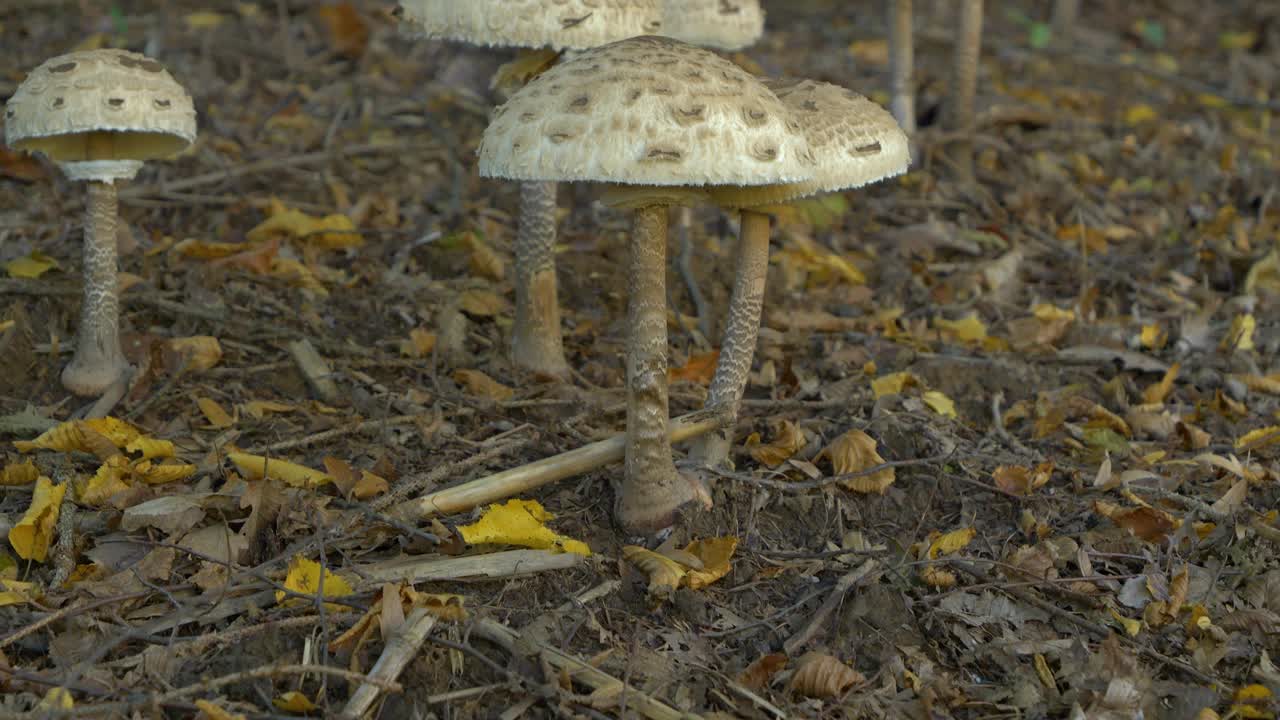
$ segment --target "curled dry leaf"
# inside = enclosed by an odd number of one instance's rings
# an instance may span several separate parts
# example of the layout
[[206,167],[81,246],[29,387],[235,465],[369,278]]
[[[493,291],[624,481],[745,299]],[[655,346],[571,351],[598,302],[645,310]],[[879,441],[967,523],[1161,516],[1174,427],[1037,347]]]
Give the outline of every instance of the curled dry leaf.
[[1153,543],[1162,543],[1169,534],[1181,526],[1181,521],[1164,511],[1148,506],[1128,508],[1101,500],[1093,502],[1095,511],[1131,532],[1142,540]]
[[507,301],[492,291],[480,289],[470,289],[462,292],[459,298],[459,308],[469,315],[480,317],[491,317],[502,313],[507,307]]
[[997,487],[1010,494],[1027,495],[1046,484],[1051,477],[1054,469],[1054,463],[1050,461],[1039,464],[1034,469],[1026,466],[999,466],[993,472],[993,479]]
[[140,454],[143,459],[159,459],[176,457],[176,449],[173,443],[167,440],[161,440],[144,436],[136,439],[126,445],[125,449],[128,453],[136,455]]
[[465,387],[469,393],[498,402],[507,401],[515,395],[515,390],[493,379],[484,372],[477,370],[460,369],[453,372],[453,379]]
[[218,429],[224,429],[230,427],[235,424],[235,418],[230,414],[216,401],[210,398],[204,397],[198,397],[195,399],[197,406],[211,428]]
[[[854,429],[846,432],[835,439],[822,453],[830,460],[835,475],[843,475],[861,472],[886,462],[878,453],[876,440],[861,430]],[[863,476],[840,481],[841,486],[854,492],[869,494],[883,494],[895,480],[895,471],[891,466]]]
[[246,480],[260,480],[264,478],[272,478],[294,487],[316,487],[333,481],[333,477],[325,473],[304,466],[273,458],[239,452],[230,452],[227,456]]
[[931,587],[942,590],[949,589],[955,586],[958,582],[957,576],[952,572],[937,565],[924,565],[920,567],[919,575],[922,581]]
[[702,568],[688,570],[683,579],[684,584],[691,589],[700,589],[713,583],[727,575],[731,568],[731,559],[738,543],[738,537],[728,536],[695,541],[691,543],[685,548],[686,552],[696,557],[702,564]]
[[806,440],[803,431],[794,423],[788,420],[782,420],[776,427],[772,442],[765,444],[761,443],[758,433],[754,433],[746,439],[745,445],[749,450],[752,457],[758,462],[769,467],[775,467],[784,462],[805,446]]
[[38,449],[45,449],[66,452],[80,451],[94,453],[96,445],[100,445],[96,438],[86,439],[85,432],[91,432],[103,437],[117,448],[125,448],[131,442],[141,436],[140,432],[124,421],[110,417],[70,421],[58,424],[31,441],[14,441],[14,447],[23,453]]
[[739,683],[750,690],[759,691],[766,687],[774,675],[785,667],[789,659],[784,653],[771,653],[758,658],[749,665],[737,678]]
[[166,348],[180,358],[178,365],[185,361],[187,370],[194,372],[201,372],[215,367],[221,360],[223,353],[220,343],[216,337],[206,335],[169,339],[166,344]]
[[799,660],[798,667],[788,686],[789,691],[813,698],[826,699],[838,697],[852,687],[865,682],[865,677],[835,657],[830,655],[812,652],[806,654]]
[[683,566],[671,559],[642,547],[629,545],[623,547],[623,557],[648,575],[649,579],[648,591],[650,595],[659,597],[671,594],[679,585],[686,572]]
[[30,505],[24,515],[9,531],[8,539],[15,552],[23,559],[44,562],[53,538],[66,488],[66,483],[54,485],[50,478],[41,476],[37,479]]
[[1181,366],[1180,362],[1175,362],[1164,375],[1160,381],[1147,387],[1143,392],[1143,400],[1145,404],[1154,405],[1163,404],[1166,398],[1171,391]]

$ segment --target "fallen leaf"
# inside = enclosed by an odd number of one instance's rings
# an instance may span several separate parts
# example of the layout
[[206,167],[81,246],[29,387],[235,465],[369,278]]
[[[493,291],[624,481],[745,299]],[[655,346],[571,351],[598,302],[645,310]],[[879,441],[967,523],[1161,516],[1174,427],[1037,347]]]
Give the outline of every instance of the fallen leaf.
[[491,78],[490,89],[512,92],[523,87],[555,64],[561,52],[547,48],[538,49],[521,49],[513,60],[500,66]]
[[707,386],[712,381],[720,354],[719,349],[709,352],[691,356],[685,364],[677,368],[668,369],[668,379],[671,383],[683,381]]
[[40,598],[39,587],[33,582],[25,582],[12,579],[0,578],[0,607],[30,603],[36,602]]
[[949,320],[942,318],[934,318],[933,325],[946,337],[962,343],[981,343],[987,336],[987,327],[975,313],[971,313],[960,320]]
[[1128,508],[1099,500],[1094,502],[1095,511],[1109,518],[1119,526],[1125,528],[1144,541],[1155,543],[1163,543],[1169,533],[1179,528],[1182,522],[1168,513],[1148,506]]
[[39,251],[33,251],[27,255],[6,262],[5,267],[8,277],[22,279],[37,279],[51,270],[61,269],[57,260]]
[[[862,430],[852,429],[835,438],[822,452],[831,462],[835,475],[845,475],[861,472],[885,462],[877,451],[877,441]],[[888,467],[862,477],[852,478],[840,481],[841,486],[851,491],[866,494],[883,494],[896,480],[894,468]]]
[[181,358],[180,362],[185,361],[187,370],[193,372],[203,372],[216,366],[221,359],[223,354],[221,346],[217,338],[210,336],[193,336],[189,337],[174,338],[167,341],[166,348]]
[[507,503],[490,505],[477,522],[457,528],[463,539],[470,544],[495,544],[514,545],[539,549],[547,549],[589,556],[591,552],[585,543],[555,533],[543,523],[553,518],[540,503],[530,500],[511,499]]
[[[319,563],[299,555],[294,557],[290,564],[284,583],[285,588],[295,593],[313,597],[319,593],[322,598],[336,598],[351,595],[354,591],[349,582],[331,570],[324,571]],[[312,600],[295,597],[286,602],[287,593],[283,590],[277,590],[275,596],[276,603],[288,606],[303,604],[309,604]],[[345,606],[325,602],[325,608],[332,610],[345,610]]]
[[800,658],[797,669],[788,686],[788,690],[807,697],[818,698],[836,698],[852,687],[865,682],[865,677],[835,657],[823,653],[810,652]]
[[1242,314],[1234,317],[1230,329],[1221,342],[1219,348],[1224,351],[1247,351],[1255,349],[1253,337],[1256,326],[1256,320],[1252,314]]
[[295,406],[288,404],[270,401],[261,401],[255,400],[244,403],[239,406],[245,414],[255,419],[260,420],[268,414],[275,413],[284,413],[293,412],[297,410]]
[[246,720],[246,716],[239,713],[233,713],[224,709],[210,701],[201,699],[196,699],[193,704],[202,712],[204,717],[208,720]]
[[475,233],[468,233],[466,242],[470,249],[469,266],[473,275],[500,282],[505,278],[505,261]]
[[305,466],[278,459],[239,452],[230,452],[227,456],[247,480],[260,480],[266,478],[278,480],[292,487],[305,487],[314,488],[333,481],[332,476]]
[[702,589],[727,575],[731,568],[731,560],[738,543],[738,537],[729,536],[695,541],[686,546],[684,550],[702,561],[702,569],[690,569],[683,578],[684,585],[692,589]]
[[171,441],[142,436],[135,439],[127,444],[124,449],[131,454],[140,455],[144,459],[159,459],[172,458],[176,456],[176,448]]
[[369,27],[350,1],[322,6],[316,10],[327,30],[331,49],[351,59],[358,59],[364,54],[369,40]]
[[737,678],[738,682],[749,689],[755,691],[763,690],[767,686],[774,675],[785,667],[789,659],[784,653],[771,653],[758,658],[749,665]]
[[1051,477],[1054,467],[1053,462],[1046,462],[1038,465],[1034,468],[1023,466],[999,466],[993,472],[993,479],[997,487],[1008,493],[1019,495],[1028,495],[1033,491],[1046,484]]
[[928,407],[941,416],[951,418],[957,418],[958,414],[953,400],[942,392],[931,390],[925,392],[921,395],[921,399]]
[[783,420],[775,428],[773,441],[767,444],[761,442],[758,434],[753,434],[747,438],[745,444],[754,460],[769,467],[776,467],[788,459],[805,446],[806,440],[803,431],[794,423],[789,420]]
[[415,328],[410,331],[408,338],[400,341],[400,350],[401,354],[411,358],[424,358],[429,356],[437,345],[437,335],[423,328]]
[[513,389],[494,380],[484,372],[478,370],[458,369],[453,374],[453,379],[463,385],[469,393],[497,402],[502,402],[510,399],[516,394]]
[[129,491],[132,487],[126,480],[130,473],[130,462],[122,455],[117,455],[104,461],[92,477],[78,487],[77,498],[83,504],[96,507],[106,506],[116,495]]
[[1166,398],[1171,391],[1181,366],[1181,362],[1175,362],[1164,375],[1159,382],[1149,386],[1143,391],[1143,400],[1145,404],[1154,405],[1163,404]]
[[14,550],[21,558],[38,562],[44,562],[52,541],[64,494],[66,490],[66,483],[54,484],[50,478],[41,476],[37,479],[30,505],[22,517],[10,530],[8,534],[9,541]]
[[204,416],[210,427],[217,429],[224,429],[232,426],[236,423],[234,417],[227,412],[218,402],[210,398],[204,397],[197,397],[195,400],[198,407]]
[[500,314],[507,309],[508,305],[506,300],[492,291],[474,288],[463,291],[459,297],[459,308],[469,315],[480,317],[490,317]]
[[6,466],[0,473],[0,486],[17,486],[26,485],[36,482],[39,476],[39,470],[31,460],[27,460],[21,463],[13,463]]
[[875,399],[892,394],[899,394],[908,387],[916,387],[921,385],[919,379],[912,373],[904,371],[881,376],[872,381],[871,385]]
[[940,534],[932,538],[926,554],[927,559],[936,559],[943,555],[953,554],[966,547],[976,535],[976,530],[973,526]]
[[294,209],[287,208],[273,198],[268,218],[246,233],[246,239],[255,244],[265,243],[275,238],[280,238],[300,241],[313,248],[327,250],[355,248],[363,245],[364,240],[348,216],[340,214],[333,214],[318,218]]
[[320,709],[304,694],[297,691],[288,691],[276,698],[272,698],[272,704],[279,710],[296,714],[305,714],[314,712]]
[[685,567],[670,558],[642,547],[629,545],[622,548],[623,557],[648,575],[649,579],[648,592],[651,597],[667,597],[679,586],[687,571]]

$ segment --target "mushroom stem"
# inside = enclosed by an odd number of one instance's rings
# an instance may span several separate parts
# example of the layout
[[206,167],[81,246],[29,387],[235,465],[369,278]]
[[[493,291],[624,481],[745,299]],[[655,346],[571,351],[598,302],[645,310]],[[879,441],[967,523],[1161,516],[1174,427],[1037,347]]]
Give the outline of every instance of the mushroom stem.
[[668,431],[667,344],[667,322],[665,284],[668,211],[666,205],[646,205],[635,210],[631,240],[628,274],[627,411],[627,439],[625,451],[625,474],[617,507],[617,519],[625,531],[644,535],[674,524],[682,507],[698,498],[694,483],[680,476],[674,465]]
[[694,440],[689,457],[704,466],[718,466],[728,459],[734,426],[745,389],[757,342],[767,275],[770,229],[770,218],[768,214],[744,208],[741,212],[741,234],[738,251],[738,259],[727,324],[719,358],[705,406],[726,418],[723,428]]
[[955,47],[952,95],[952,123],[964,138],[956,144],[959,150],[957,161],[962,179],[967,182],[973,178],[973,148],[971,136],[974,130],[974,110],[981,41],[983,17],[983,0],[962,0],[959,4],[959,17]]
[[556,230],[556,182],[522,182],[521,186],[520,223],[515,243],[515,276],[516,306],[511,349],[513,362],[519,367],[539,374],[567,378],[569,371],[562,344],[554,253]]
[[88,201],[83,259],[83,291],[80,322],[74,356],[61,375],[63,385],[74,394],[85,396],[98,395],[118,380],[127,367],[118,336],[117,189],[113,182],[90,181],[88,185]]
[[1052,22],[1053,39],[1055,43],[1065,46],[1071,42],[1079,12],[1080,0],[1055,0],[1053,7]]
[[908,135],[915,133],[914,61],[912,0],[887,0],[888,4],[890,35],[890,64],[891,110],[894,118]]

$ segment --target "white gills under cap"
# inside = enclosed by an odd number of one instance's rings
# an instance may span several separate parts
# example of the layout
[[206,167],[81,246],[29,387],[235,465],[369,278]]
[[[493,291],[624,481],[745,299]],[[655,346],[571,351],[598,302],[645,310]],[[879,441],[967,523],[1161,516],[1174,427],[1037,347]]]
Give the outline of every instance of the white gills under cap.
[[799,125],[782,102],[755,77],[715,54],[669,38],[647,36],[628,39],[590,50],[554,66],[514,94],[509,101],[496,110],[479,147],[481,176],[521,180],[586,181],[658,186],[759,185],[813,180],[814,159]]
[[403,29],[409,33],[485,46],[527,47],[531,48],[550,47],[557,50],[590,48],[625,38],[660,32],[663,0],[400,0]]
[[800,126],[816,159],[811,180],[793,184],[746,188],[719,188],[711,190],[712,198],[722,205],[733,207],[750,207],[782,203],[813,195],[855,188],[906,172],[911,162],[907,135],[887,110],[862,95],[836,85],[812,80],[768,80],[763,81],[786,106]]
[[87,161],[143,161],[171,156],[183,150],[196,139],[196,115],[191,98],[159,62],[139,54],[111,48],[56,56],[33,69],[4,107],[6,144],[17,149],[42,152],[56,163]]
[[663,34],[695,45],[726,50],[739,50],[756,42],[763,35],[765,14],[758,0],[666,0],[662,18]]

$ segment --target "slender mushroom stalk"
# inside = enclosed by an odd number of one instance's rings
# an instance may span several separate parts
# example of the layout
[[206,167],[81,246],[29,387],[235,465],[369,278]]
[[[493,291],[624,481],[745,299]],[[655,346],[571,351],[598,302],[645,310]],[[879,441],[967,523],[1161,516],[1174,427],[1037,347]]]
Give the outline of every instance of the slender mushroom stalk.
[[770,212],[773,205],[817,194],[853,188],[905,172],[910,161],[907,137],[888,112],[868,99],[838,86],[808,80],[768,81],[764,83],[783,102],[806,137],[816,161],[814,181],[754,187],[719,187],[710,189],[711,199],[724,206],[741,208],[741,234],[738,265],[730,311],[730,319],[706,407],[720,415],[724,422],[720,429],[695,439],[689,456],[708,468],[727,462],[733,430],[745,388],[758,335],[767,269]]
[[555,224],[557,182],[522,182],[520,186],[520,218],[515,244],[515,280],[516,302],[512,341],[512,360],[518,366],[542,375],[554,377],[567,377],[569,369],[564,353],[561,334],[554,247],[556,232]]
[[954,70],[952,90],[952,122],[955,130],[961,134],[961,139],[957,144],[958,149],[957,162],[961,178],[966,182],[973,180],[973,153],[972,136],[974,131],[975,101],[981,42],[983,15],[983,0],[959,0],[959,16],[954,58]]
[[77,395],[99,395],[121,379],[128,367],[119,342],[119,304],[117,294],[117,180],[133,178],[146,160],[168,157],[187,147],[196,138],[196,118],[191,98],[160,63],[141,55],[121,50],[110,49],[73,53],[53,58],[34,69],[10,99],[5,110],[7,143],[18,149],[43,153],[60,166],[69,179],[89,184],[83,259],[84,290],[75,353],[62,375],[63,385]]
[[480,145],[480,175],[520,180],[611,182],[609,204],[635,211],[628,272],[627,423],[625,474],[615,507],[618,523],[629,533],[652,533],[674,522],[685,507],[710,500],[701,483],[678,474],[671,455],[667,394],[665,265],[668,206],[706,200],[701,187],[793,182],[810,179],[813,157],[798,125],[782,102],[752,76],[717,55],[668,38],[637,37],[596,48],[554,66],[522,88],[496,111]]
[[912,0],[887,0],[888,6],[889,23],[891,111],[894,117],[903,130],[910,135],[915,132],[915,107],[913,21]]

